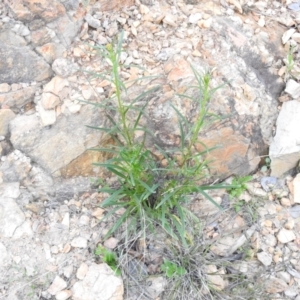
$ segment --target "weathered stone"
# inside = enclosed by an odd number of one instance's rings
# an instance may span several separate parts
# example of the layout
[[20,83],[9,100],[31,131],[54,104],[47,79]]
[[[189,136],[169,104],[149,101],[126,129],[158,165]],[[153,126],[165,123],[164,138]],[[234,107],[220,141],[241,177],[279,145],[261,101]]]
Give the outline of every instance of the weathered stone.
[[[55,123],[56,119],[56,113],[54,109],[50,109],[46,110],[43,105],[41,101],[39,101],[36,107],[41,121],[42,126],[45,126],[52,125]],[[49,104],[50,101],[44,104],[49,106],[54,105],[56,104],[52,102],[50,103]],[[59,100],[58,96],[57,98],[56,96],[55,99]],[[45,99],[48,100],[50,99]],[[53,101],[55,102],[55,100]]]
[[159,296],[164,290],[167,285],[167,279],[162,276],[151,276],[145,280],[148,283],[146,288],[147,292],[153,299],[157,299]]
[[48,292],[52,295],[56,295],[57,293],[61,291],[67,287],[67,283],[61,278],[62,277],[56,276],[50,287],[48,288]]
[[300,102],[294,100],[283,103],[281,110],[276,123],[277,125],[276,134],[272,141],[270,146],[269,155],[271,159],[271,176],[279,177],[296,166],[299,161],[300,157],[300,134],[298,128],[300,128],[300,121],[299,117],[300,111]]
[[84,238],[79,236],[79,237],[74,238],[71,243],[72,248],[73,247],[80,248],[86,248],[87,246],[87,240]]
[[[42,105],[45,110],[50,110],[55,108],[60,102],[60,98],[57,96],[51,93],[43,93],[42,97],[41,102]],[[54,118],[54,122],[52,123],[46,124],[46,126],[55,122],[56,118]],[[45,123],[44,121],[43,123]]]
[[74,63],[67,59],[63,58],[59,58],[55,60],[52,65],[52,69],[57,75],[62,77],[65,78],[73,75],[78,71],[79,67],[78,65]]
[[88,271],[88,265],[86,263],[82,263],[78,269],[76,273],[76,277],[81,280],[83,280],[86,275]]
[[51,64],[56,58],[61,57],[66,49],[62,44],[55,43],[51,42],[52,43],[48,43],[40,47],[37,47],[36,50],[39,54],[41,54],[46,61]]
[[51,1],[47,0],[23,0],[23,2],[33,15],[38,16],[47,22],[50,22],[65,14],[66,10],[65,10],[64,6],[57,1],[55,0]]
[[284,44],[288,43],[287,42],[292,36],[296,31],[296,29],[292,28],[288,30],[283,34],[282,39],[282,43]]
[[116,10],[116,11],[126,6],[130,6],[134,5],[134,0],[126,0],[122,1],[118,0],[100,0],[99,2],[98,0],[95,6],[101,11],[109,11]]
[[52,33],[47,27],[43,27],[39,29],[31,32],[31,42],[34,47],[43,45],[47,43],[51,42],[52,38]]
[[271,294],[278,293],[285,291],[288,287],[287,283],[283,280],[275,277],[272,277],[266,281],[266,291]]
[[1,84],[0,85],[0,93],[6,93],[10,91],[11,89],[10,85],[6,84],[8,83],[3,83]]
[[[25,116],[18,116],[10,122],[11,141],[15,149],[19,149],[35,161],[49,172],[54,173],[65,167],[75,159],[85,152],[87,148],[97,146],[102,135],[99,131],[88,128],[84,125],[89,124],[95,126],[99,126],[103,121],[99,115],[99,111],[90,106],[83,106],[80,114],[71,116],[72,118],[63,116],[58,119],[55,125],[50,128],[43,128],[39,124],[39,120],[37,116],[33,115]],[[78,123],[82,125],[78,127]]]
[[1,43],[6,45],[19,47],[26,46],[27,43],[25,39],[12,31],[8,30],[5,30],[0,33],[0,41]]
[[68,299],[72,296],[72,292],[69,290],[63,290],[59,292],[55,295],[56,299],[57,300],[64,300]]
[[34,16],[32,12],[26,6],[23,0],[16,0],[12,1],[8,1],[7,4],[14,15],[17,19],[23,22],[27,22],[33,19]]
[[58,38],[61,44],[65,47],[66,47],[70,46],[74,38],[78,33],[83,22],[82,18],[76,19],[78,20],[70,18],[68,15],[63,15],[58,19],[53,22],[47,24],[47,27],[52,29],[56,34],[56,38]]
[[277,236],[278,241],[285,244],[286,243],[293,241],[296,237],[293,231],[285,229],[286,228],[282,228],[279,232]]
[[293,99],[298,99],[300,96],[300,84],[295,81],[296,80],[290,79],[287,83],[286,85],[285,92],[289,94]]
[[48,78],[52,75],[52,71],[49,65],[41,58],[37,56],[38,55],[27,47],[20,47],[10,46],[3,44],[0,49],[0,81],[10,83],[40,81],[44,80]]
[[36,86],[30,86],[24,88],[20,90],[12,91],[5,94],[0,94],[0,104],[9,106],[11,108],[20,108],[32,101],[36,90]]
[[89,268],[88,272],[83,280],[75,283],[72,288],[73,296],[74,300],[90,299],[97,300],[119,300],[123,299],[123,284],[121,278],[115,275],[113,270],[109,266],[105,264],[92,264]]
[[89,25],[90,26],[96,29],[101,27],[101,23],[100,20],[94,18],[92,15],[88,14],[87,14],[85,18],[85,19]]
[[215,265],[207,265],[205,268],[206,274],[207,272],[206,277],[214,289],[218,290],[218,291],[222,290],[226,287],[226,283],[220,274],[220,272]]
[[272,255],[268,254],[270,253],[264,252],[261,252],[257,253],[257,258],[263,265],[268,266],[272,264]]
[[113,237],[112,237],[108,239],[104,242],[104,246],[110,249],[113,249],[118,245],[119,241],[119,240]]
[[5,136],[7,135],[9,131],[8,130],[9,126],[8,126],[10,121],[15,117],[15,114],[9,109],[0,109],[0,136]]

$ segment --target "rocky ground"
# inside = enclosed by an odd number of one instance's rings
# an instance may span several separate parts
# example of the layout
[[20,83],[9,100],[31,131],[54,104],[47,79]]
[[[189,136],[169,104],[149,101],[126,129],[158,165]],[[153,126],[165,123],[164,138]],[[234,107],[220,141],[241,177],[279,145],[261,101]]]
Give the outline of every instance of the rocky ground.
[[[94,252],[98,244],[117,251],[122,258],[122,233],[103,242],[103,238],[112,222],[99,223],[105,212],[98,206],[106,196],[93,189],[88,177],[76,177],[102,174],[91,167],[91,161],[104,159],[96,154],[83,154],[86,149],[97,145],[102,135],[85,127],[86,123],[97,126],[103,124],[102,114],[79,100],[101,103],[112,91],[111,83],[102,78],[92,78],[91,73],[105,71],[110,65],[98,55],[92,46],[109,44],[120,30],[124,29],[124,51],[120,56],[124,66],[120,73],[132,96],[158,83],[162,89],[150,99],[149,112],[159,139],[164,146],[176,144],[175,116],[170,113],[169,99],[174,99],[184,113],[192,115],[193,108],[190,103],[181,104],[175,93],[185,92],[184,87],[192,83],[189,62],[201,69],[214,68],[212,85],[229,84],[212,99],[212,109],[219,114],[232,114],[230,121],[226,120],[205,134],[203,140],[212,145],[221,139],[223,148],[217,149],[211,158],[216,159],[221,156],[227,163],[213,165],[214,173],[224,176],[234,173],[241,175],[256,171],[253,178],[239,199],[231,199],[223,189],[212,197],[224,208],[222,212],[208,201],[197,196],[193,197],[191,208],[203,221],[203,232],[200,243],[209,244],[215,259],[210,258],[204,276],[219,293],[223,299],[250,299],[234,295],[234,287],[227,277],[233,273],[259,276],[264,291],[253,299],[300,299],[300,176],[295,172],[278,180],[299,158],[299,146],[296,140],[299,105],[299,76],[296,53],[291,63],[287,58],[291,47],[297,48],[300,41],[298,29],[300,5],[296,2],[261,1],[243,3],[237,0],[223,1],[163,1],[141,0],[118,11],[103,12],[96,3],[85,4],[87,13],[78,34],[73,43],[66,42],[62,58],[53,60],[44,49],[40,50],[47,62],[52,64],[51,70],[41,62],[43,76],[30,83],[0,83],[0,148],[1,152],[0,173],[0,299],[92,299],[166,299],[171,282],[159,268],[164,258],[170,257],[162,241],[151,238],[145,241],[138,238],[135,246],[130,249],[131,261],[143,270],[143,281],[135,272],[127,268],[122,277],[116,275]],[[13,29],[15,46],[23,45],[25,38],[35,45],[43,44],[45,36],[42,32],[33,36],[34,29],[25,27],[14,21],[15,15],[3,4],[1,10],[1,26],[7,31],[1,32],[0,41],[8,40]],[[259,155],[271,144],[272,172],[267,162],[262,172]],[[270,139],[279,110],[286,113],[277,120],[276,139]],[[164,75],[158,78],[133,83],[141,75],[145,76]],[[286,161],[286,157],[293,146],[297,155]],[[148,258],[137,262],[141,254],[146,252]],[[43,81],[52,71],[54,75],[51,81]],[[231,261],[230,267],[219,263],[224,260]],[[296,120],[289,124],[288,134],[285,120]],[[190,299],[183,294],[178,299]],[[249,48],[256,56],[248,55]],[[236,100],[228,101],[233,94]],[[243,35],[236,29],[242,27]],[[84,166],[78,171],[77,164]],[[231,298],[226,293],[231,290]]]

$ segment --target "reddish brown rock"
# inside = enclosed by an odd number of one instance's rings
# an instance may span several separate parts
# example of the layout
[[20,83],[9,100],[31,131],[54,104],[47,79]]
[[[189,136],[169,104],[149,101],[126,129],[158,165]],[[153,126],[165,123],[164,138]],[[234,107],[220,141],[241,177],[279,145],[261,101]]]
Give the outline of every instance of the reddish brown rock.
[[33,17],[34,17],[32,13],[25,5],[24,1],[22,0],[12,0],[10,1],[6,1],[7,4],[10,9],[16,18],[21,21],[26,22],[27,22],[33,19]]
[[97,6],[103,11],[105,11],[118,10],[125,6],[129,6],[134,5],[134,0],[100,0],[97,2]]
[[55,0],[50,1],[48,0],[23,0],[24,5],[29,9],[31,13],[37,16],[38,16],[47,22],[50,22],[65,14],[65,10],[64,6],[57,1]]

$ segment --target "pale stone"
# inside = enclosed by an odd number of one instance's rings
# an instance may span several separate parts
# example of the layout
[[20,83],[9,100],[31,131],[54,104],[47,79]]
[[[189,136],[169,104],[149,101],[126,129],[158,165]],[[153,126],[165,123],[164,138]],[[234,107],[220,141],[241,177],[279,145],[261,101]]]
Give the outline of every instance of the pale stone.
[[98,208],[94,210],[92,214],[92,216],[98,219],[98,220],[102,219],[103,215],[103,214],[105,211],[104,209]]
[[41,103],[44,109],[46,110],[50,110],[55,108],[60,102],[60,98],[52,93],[43,93],[42,96]]
[[291,100],[284,103],[283,104],[278,117],[276,124],[276,134],[272,141],[270,145],[269,155],[271,159],[271,176],[279,177],[296,166],[299,161],[300,157],[300,136],[298,128],[300,128],[300,102],[295,100]]
[[6,93],[10,91],[11,89],[10,85],[6,83],[1,83],[0,86],[0,93]]
[[284,228],[280,230],[277,236],[277,238],[279,241],[279,242],[283,243],[287,243],[293,241],[296,237],[293,231],[285,229],[286,228]]
[[108,239],[104,242],[104,246],[110,249],[114,249],[118,244],[119,240],[113,237],[112,237]]
[[75,283],[72,288],[73,296],[73,300],[91,299],[96,300],[122,300],[124,291],[121,277],[116,276],[113,270],[106,264],[93,264],[90,265],[87,273],[83,280]]
[[[226,283],[220,275],[219,276],[220,272],[215,265],[207,265],[205,268],[206,274],[207,272],[206,277],[214,289],[218,290],[218,291],[222,290],[226,287]],[[214,275],[209,275],[209,274],[213,274]]]
[[79,220],[79,224],[84,225],[88,225],[90,220],[90,218],[88,216],[84,215],[82,215]]
[[56,300],[64,300],[68,299],[72,296],[72,292],[69,290],[63,290],[59,292],[55,295]]
[[292,28],[288,30],[283,34],[282,39],[282,43],[284,44],[288,43],[287,42],[292,36],[296,31],[296,29]]
[[146,279],[147,284],[146,287],[147,292],[152,298],[153,299],[159,299],[159,295],[163,292],[167,284],[167,279],[161,276],[150,276],[150,277]]
[[80,248],[86,248],[87,246],[87,240],[84,238],[79,236],[79,237],[74,238],[71,242],[71,246],[73,247]]
[[59,292],[66,288],[67,287],[67,283],[61,278],[62,277],[56,276],[54,280],[48,289],[48,291],[51,295],[55,295]]
[[49,110],[45,110],[41,102],[42,101],[39,101],[37,107],[41,121],[42,125],[45,126],[51,125],[55,123],[56,121],[56,113],[54,109]]
[[300,173],[294,178],[293,183],[293,197],[294,203],[300,203]]
[[76,273],[76,277],[81,280],[83,280],[86,275],[88,271],[88,265],[86,263],[82,263],[78,269]]
[[288,230],[292,230],[294,228],[295,224],[295,223],[294,219],[290,219],[284,224],[284,228]]
[[265,252],[259,252],[261,253],[257,253],[257,257],[260,262],[264,265],[267,266],[271,265],[272,261],[272,255],[269,254]]
[[163,23],[171,26],[176,27],[177,25],[177,17],[173,15],[169,14],[166,14],[166,15],[163,20]]
[[90,26],[96,29],[101,27],[101,24],[100,20],[99,20],[95,18],[89,14],[88,13],[85,17],[85,19],[89,25]]
[[300,84],[294,80],[293,79],[289,79],[286,85],[285,92],[290,95],[293,99],[298,99],[300,96]]
[[202,13],[194,13],[196,14],[191,14],[189,17],[189,23],[196,24],[202,17]]
[[65,213],[65,215],[64,216],[61,224],[62,224],[68,228],[69,228],[70,222],[70,214],[69,213]]
[[0,109],[0,136],[6,136],[9,132],[9,123],[13,118],[14,120],[15,114],[12,110],[8,109]]
[[295,42],[300,43],[300,33],[299,32],[295,32],[292,36],[292,38]]
[[0,238],[3,237],[11,237],[13,236],[15,231],[25,220],[25,216],[15,201],[11,198],[1,196],[0,199]]
[[266,281],[266,291],[271,294],[278,293],[285,291],[288,287],[288,286],[284,280],[274,277],[272,277]]

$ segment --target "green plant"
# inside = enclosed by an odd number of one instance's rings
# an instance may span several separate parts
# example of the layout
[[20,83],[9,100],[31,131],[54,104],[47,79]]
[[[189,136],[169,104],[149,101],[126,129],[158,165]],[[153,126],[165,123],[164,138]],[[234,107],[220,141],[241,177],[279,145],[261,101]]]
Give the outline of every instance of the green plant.
[[[201,143],[198,140],[199,131],[203,128],[208,112],[208,103],[211,97],[218,88],[210,89],[211,74],[207,72],[202,76],[192,67],[197,85],[190,87],[198,90],[198,97],[192,97],[185,95],[179,96],[189,98],[199,106],[195,123],[189,122],[176,107],[172,106],[178,116],[181,138],[180,147],[166,151],[155,144],[156,150],[159,150],[167,162],[167,166],[163,167],[156,159],[150,150],[145,147],[146,136],[153,137],[153,133],[139,123],[146,114],[147,101],[142,102],[146,95],[157,89],[157,87],[144,92],[133,99],[129,99],[126,86],[119,75],[122,67],[119,62],[122,48],[123,34],[120,34],[118,41],[105,47],[95,47],[99,54],[109,62],[110,73],[96,75],[111,82],[114,90],[113,96],[104,104],[95,105],[104,108],[111,127],[90,127],[103,131],[114,140],[114,145],[94,150],[111,153],[113,157],[103,163],[95,163],[95,165],[105,168],[116,176],[117,182],[113,185],[103,185],[98,191],[108,193],[109,197],[101,203],[102,208],[110,208],[110,210],[102,220],[106,220],[115,214],[122,207],[124,212],[116,218],[118,218],[105,237],[107,237],[114,233],[121,225],[126,223],[128,233],[140,229],[144,231],[148,228],[154,231],[157,225],[161,226],[166,232],[176,239],[180,238],[187,247],[188,231],[186,224],[190,221],[197,222],[199,221],[185,206],[191,193],[200,193],[221,209],[219,205],[206,193],[207,190],[225,188],[222,184],[206,185],[201,185],[201,181],[206,177],[208,162],[204,156],[211,150],[202,145],[204,150],[200,152],[196,152],[196,145]],[[141,131],[144,136],[140,139],[135,138]]]
[[109,250],[102,246],[98,245],[94,252],[95,254],[96,255],[101,257],[102,261],[109,265],[111,269],[115,272],[115,274],[120,276],[121,275],[121,271],[120,270],[118,267],[118,261],[116,253]]
[[252,176],[245,176],[243,177],[235,177],[232,181],[232,186],[228,188],[227,189],[227,190],[232,198],[239,198],[243,192],[247,190],[247,188],[246,183],[252,180]]
[[165,259],[163,264],[161,266],[161,270],[165,273],[168,278],[170,278],[174,276],[182,276],[186,274],[186,269],[182,267],[178,266],[170,261],[166,259]]

